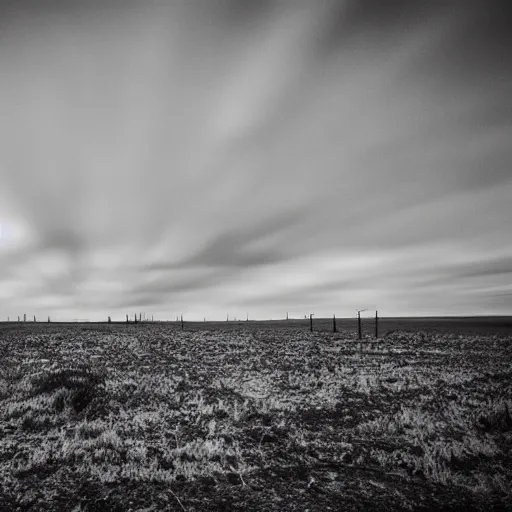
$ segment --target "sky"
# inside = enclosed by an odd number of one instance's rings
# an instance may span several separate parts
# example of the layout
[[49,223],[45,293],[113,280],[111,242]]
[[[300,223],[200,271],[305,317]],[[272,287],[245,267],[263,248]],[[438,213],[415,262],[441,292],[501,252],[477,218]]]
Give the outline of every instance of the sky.
[[158,319],[210,319],[299,317],[306,315],[352,317],[357,309],[378,310],[382,316],[474,315],[512,314],[512,39],[508,32],[512,17],[504,2],[496,0],[417,1],[413,0],[283,0],[67,1],[3,0],[0,9],[0,320],[49,316],[56,320],[121,320],[141,311]]

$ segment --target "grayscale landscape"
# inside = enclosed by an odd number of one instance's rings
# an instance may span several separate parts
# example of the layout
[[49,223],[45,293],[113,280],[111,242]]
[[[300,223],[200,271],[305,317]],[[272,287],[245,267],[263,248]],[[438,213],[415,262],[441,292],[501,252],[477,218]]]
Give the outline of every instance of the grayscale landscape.
[[330,511],[512,511],[512,8],[500,0],[0,0],[0,512]]

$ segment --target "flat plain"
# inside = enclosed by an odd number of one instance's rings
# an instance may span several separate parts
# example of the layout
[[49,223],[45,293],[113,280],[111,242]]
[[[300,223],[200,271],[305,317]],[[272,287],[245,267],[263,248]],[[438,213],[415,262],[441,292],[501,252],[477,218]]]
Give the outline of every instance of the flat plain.
[[307,321],[187,323],[184,330],[172,323],[113,324],[31,324],[5,323],[0,325],[0,511],[62,511],[259,510],[263,511],[324,510],[512,510],[512,323],[509,318],[489,319],[381,319],[379,338],[373,339],[373,320],[365,319],[365,339],[357,340],[354,320],[338,322],[338,333],[329,332],[331,320],[315,320],[315,332],[309,332]]

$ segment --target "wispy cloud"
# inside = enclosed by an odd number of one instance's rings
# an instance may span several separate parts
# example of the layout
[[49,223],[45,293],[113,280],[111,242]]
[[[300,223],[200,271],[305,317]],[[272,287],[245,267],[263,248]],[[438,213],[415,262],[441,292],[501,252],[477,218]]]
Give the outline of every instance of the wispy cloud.
[[147,310],[166,318],[178,314],[224,318],[227,310],[241,318],[249,308],[252,317],[276,316],[284,311],[349,314],[358,307],[377,307],[385,314],[503,314],[510,311],[512,287],[510,225],[512,108],[509,100],[512,89],[510,17],[498,1],[459,0],[437,3],[368,0],[276,1],[253,2],[242,0],[155,2],[23,2],[4,2],[0,8],[0,223],[0,316],[30,313],[75,318],[123,317],[126,309]]

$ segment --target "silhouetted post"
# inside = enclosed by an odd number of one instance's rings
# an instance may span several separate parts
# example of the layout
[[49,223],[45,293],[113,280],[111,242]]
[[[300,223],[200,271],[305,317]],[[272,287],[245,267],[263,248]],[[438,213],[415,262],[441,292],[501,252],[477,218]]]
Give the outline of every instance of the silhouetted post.
[[337,331],[336,321],[335,314],[333,316],[333,333],[336,333]]
[[24,314],[24,322],[26,322],[26,314]]
[[48,323],[50,323],[50,316],[48,316]]
[[246,313],[246,320],[248,323],[249,320],[248,313]]
[[361,322],[360,311],[358,311],[358,339],[361,340],[362,340],[362,329]]
[[7,319],[8,323],[10,321],[10,317],[8,315],[8,321]]
[[137,316],[135,312],[135,314],[134,323],[137,324]]
[[310,314],[310,332],[313,332],[313,314]]
[[20,322],[20,317],[18,314],[18,322]]
[[126,315],[126,322],[128,325],[129,321],[129,317],[127,313]]
[[286,318],[287,322],[289,320],[289,316],[287,311],[286,313]]
[[378,338],[378,311],[376,311],[375,318],[375,338]]
[[229,319],[229,314],[227,314],[226,320],[228,323]]
[[108,316],[108,321],[109,325],[111,322],[111,318],[112,317]]
[[152,323],[154,321],[153,318],[153,314],[152,317],[152,321],[151,319]]
[[184,327],[183,316],[184,315],[181,315],[181,327],[182,331]]
[[34,324],[36,321],[36,316],[34,315],[33,319],[34,317]]

